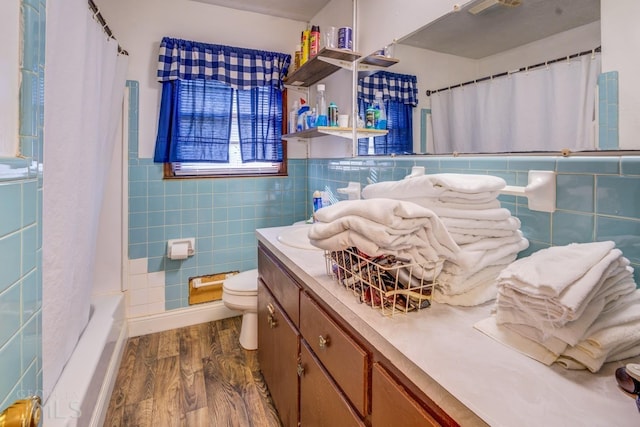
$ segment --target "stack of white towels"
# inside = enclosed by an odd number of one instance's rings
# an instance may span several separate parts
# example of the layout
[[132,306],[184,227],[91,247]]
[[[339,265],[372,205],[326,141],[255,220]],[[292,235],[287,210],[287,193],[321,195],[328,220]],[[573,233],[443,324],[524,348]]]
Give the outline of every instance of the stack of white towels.
[[372,257],[383,255],[392,255],[404,259],[409,263],[419,264],[423,270],[421,278],[431,281],[439,274],[445,261],[457,259],[459,248],[446,229],[443,223],[431,210],[409,202],[387,199],[342,201],[335,204],[318,210],[315,214],[316,221],[310,228],[308,234],[311,244],[322,249],[332,251],[343,250],[354,247]]
[[637,289],[629,262],[611,240],[606,242],[578,243],[547,248],[514,262],[500,273],[498,280],[498,293],[493,316],[478,323],[476,328],[541,362],[549,365],[555,362],[569,369],[587,369],[596,373],[605,362],[620,360],[640,354],[640,293]]
[[515,260],[519,252],[527,248],[530,242],[522,236],[519,219],[512,216],[509,210],[501,207],[498,197],[499,191],[505,187],[506,183],[502,178],[488,175],[453,174],[446,173],[416,176],[399,181],[382,182],[366,186],[361,193],[365,199],[385,198],[401,200],[414,203],[431,210],[440,218],[452,238],[460,248],[457,258],[446,260],[441,273],[438,278],[434,296],[435,301],[454,305],[471,306],[483,303],[495,298],[497,293],[495,280],[502,269]]

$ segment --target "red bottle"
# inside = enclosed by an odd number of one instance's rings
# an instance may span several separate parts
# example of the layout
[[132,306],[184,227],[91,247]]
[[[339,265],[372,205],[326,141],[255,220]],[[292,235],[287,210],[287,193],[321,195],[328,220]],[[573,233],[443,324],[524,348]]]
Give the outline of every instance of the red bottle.
[[314,25],[311,29],[310,36],[310,49],[309,56],[310,58],[315,57],[319,53],[320,49],[320,38],[321,40],[320,30],[319,26]]

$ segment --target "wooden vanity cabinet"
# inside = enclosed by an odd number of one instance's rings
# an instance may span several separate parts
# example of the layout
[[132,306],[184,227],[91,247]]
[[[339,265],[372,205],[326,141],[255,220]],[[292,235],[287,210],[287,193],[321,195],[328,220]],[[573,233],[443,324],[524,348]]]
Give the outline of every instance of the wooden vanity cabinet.
[[368,353],[348,335],[306,294],[302,291],[300,299],[300,332],[314,353],[339,386],[362,417],[368,414],[367,400],[369,360]]
[[431,416],[427,413],[413,397],[409,395],[404,387],[394,379],[386,369],[380,363],[374,363],[372,370],[372,407],[371,422],[373,426],[380,427],[395,427],[401,425],[404,427],[416,427],[431,426],[436,427],[441,425]]
[[365,427],[364,423],[345,398],[334,381],[303,338],[301,345],[300,366],[300,426],[327,427],[333,427],[338,426],[343,427],[360,426]]
[[261,371],[267,384],[273,401],[282,422],[283,426],[298,426],[298,401],[299,389],[297,369],[300,339],[299,333],[262,280],[261,278],[258,282],[258,359]]
[[375,427],[394,426],[412,427],[457,426],[455,422],[426,396],[420,393],[407,377],[392,374],[381,363],[392,366],[372,345],[345,322],[302,283],[296,280],[260,242],[258,253],[259,282],[258,295],[258,361],[276,408],[285,427],[364,426]]

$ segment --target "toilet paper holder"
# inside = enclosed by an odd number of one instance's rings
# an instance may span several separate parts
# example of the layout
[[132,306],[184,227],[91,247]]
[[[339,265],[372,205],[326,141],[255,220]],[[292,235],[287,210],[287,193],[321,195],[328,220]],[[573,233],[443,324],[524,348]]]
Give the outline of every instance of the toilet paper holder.
[[172,248],[175,245],[180,245],[187,244],[187,255],[192,257],[195,253],[195,238],[179,238],[177,239],[169,239],[167,243],[167,254],[169,258],[171,258]]

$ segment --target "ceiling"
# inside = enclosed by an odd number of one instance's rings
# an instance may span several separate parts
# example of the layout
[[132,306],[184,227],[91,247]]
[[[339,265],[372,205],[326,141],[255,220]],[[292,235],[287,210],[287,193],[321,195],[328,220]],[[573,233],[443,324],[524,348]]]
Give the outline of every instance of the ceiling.
[[[600,20],[600,0],[522,0],[518,7],[510,7],[496,4],[477,14],[471,14],[468,10],[483,2],[496,3],[500,0],[474,0],[466,3],[459,11],[450,13],[401,40],[402,44],[474,59],[482,58],[539,40],[564,31]],[[307,22],[321,10],[330,0],[190,0],[214,5]]]
[[486,0],[474,0],[464,5],[459,11],[451,13],[427,25],[417,32],[402,40],[402,44],[474,59],[482,58],[548,37],[555,34],[600,20],[600,0],[521,0],[520,6],[512,7],[496,4],[475,15],[469,12],[470,8],[486,1],[490,4],[498,1]]
[[258,13],[295,20],[308,22],[331,0],[191,0],[205,3],[235,9]]

